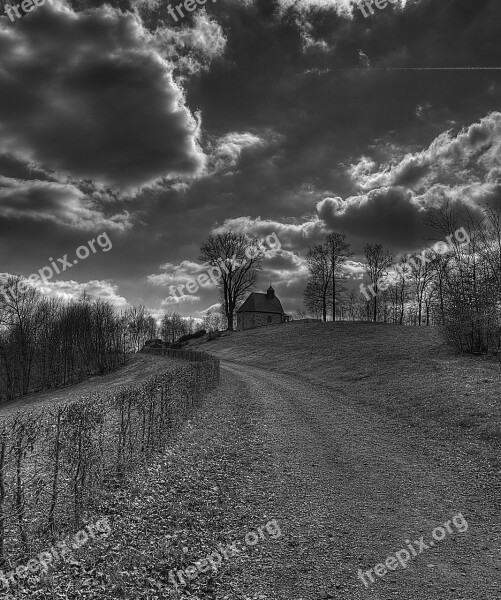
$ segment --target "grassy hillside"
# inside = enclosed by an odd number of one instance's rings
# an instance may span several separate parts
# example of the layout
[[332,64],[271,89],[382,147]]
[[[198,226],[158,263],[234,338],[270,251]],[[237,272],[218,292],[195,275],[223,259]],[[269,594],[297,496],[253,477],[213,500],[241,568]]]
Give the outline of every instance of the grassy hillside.
[[0,419],[20,410],[28,409],[76,400],[83,396],[87,396],[94,393],[111,391],[120,386],[137,384],[154,375],[158,375],[174,368],[179,365],[179,361],[170,357],[141,354],[135,354],[126,364],[115,371],[101,376],[92,376],[74,385],[36,393],[18,398],[0,405]]
[[422,425],[429,429],[437,426],[460,439],[466,436],[481,442],[501,443],[501,409],[500,392],[501,372],[499,363],[482,358],[459,356],[446,346],[435,329],[364,323],[315,323],[286,325],[230,334],[214,341],[204,343],[201,348],[217,355],[225,360],[239,362],[288,373],[308,380],[315,385],[322,385],[348,402],[366,403],[409,425]]

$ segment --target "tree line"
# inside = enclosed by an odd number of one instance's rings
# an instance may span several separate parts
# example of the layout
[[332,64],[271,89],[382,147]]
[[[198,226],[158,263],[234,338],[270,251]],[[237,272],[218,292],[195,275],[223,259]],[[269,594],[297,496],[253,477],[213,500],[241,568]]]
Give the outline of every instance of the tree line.
[[307,257],[309,275],[304,294],[304,309],[299,311],[299,316],[311,316],[327,321],[329,314],[333,320],[360,320],[422,326],[437,325],[442,329],[447,339],[463,352],[499,352],[501,344],[501,211],[487,207],[480,218],[473,215],[466,206],[448,204],[443,207],[431,210],[427,222],[436,233],[436,238],[447,242],[434,242],[435,252],[428,246],[415,255],[395,256],[381,244],[367,244],[364,249],[365,261],[363,265],[369,285],[348,288],[345,264],[352,255],[345,234],[331,233],[322,244],[310,246]]
[[146,340],[156,335],[156,323],[144,307],[136,307],[120,312],[108,302],[101,300],[91,300],[85,293],[79,300],[65,301],[58,299],[49,299],[30,286],[26,286],[24,278],[12,275],[4,284],[11,293],[0,295],[0,402],[33,392],[72,384],[91,374],[104,374],[112,371],[125,362],[129,354],[138,351]]

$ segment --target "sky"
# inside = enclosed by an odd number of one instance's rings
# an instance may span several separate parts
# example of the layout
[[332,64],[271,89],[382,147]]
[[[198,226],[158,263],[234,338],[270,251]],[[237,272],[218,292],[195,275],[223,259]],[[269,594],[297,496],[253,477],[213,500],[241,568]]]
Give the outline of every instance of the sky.
[[[200,317],[219,300],[217,291],[212,285],[175,301],[168,289],[200,273],[199,247],[211,232],[228,229],[264,239],[273,232],[281,243],[267,252],[255,291],[264,291],[271,281],[288,314],[300,308],[307,275],[305,257],[309,246],[334,231],[346,234],[355,254],[345,270],[354,282],[363,275],[363,246],[379,242],[395,254],[415,252],[434,236],[426,221],[431,209],[462,201],[477,215],[483,207],[501,203],[501,4],[498,0],[398,0],[366,16],[352,0],[211,0],[179,15],[166,0],[121,0],[107,4],[86,0],[42,0],[19,18],[0,11],[0,273],[28,275],[46,267],[54,272],[39,289],[51,297],[78,297],[84,291],[122,307],[143,304],[159,317],[165,310]],[[94,251],[76,250],[94,239]]]

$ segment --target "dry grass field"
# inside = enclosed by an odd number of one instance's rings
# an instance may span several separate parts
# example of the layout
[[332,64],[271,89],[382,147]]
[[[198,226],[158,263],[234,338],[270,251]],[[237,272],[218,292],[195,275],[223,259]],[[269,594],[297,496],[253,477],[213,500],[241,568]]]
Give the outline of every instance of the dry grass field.
[[[145,471],[131,476],[128,487],[113,493],[101,509],[113,525],[110,537],[90,544],[69,564],[58,564],[38,588],[41,600],[55,598],[174,600],[316,600],[336,598],[387,600],[428,599],[467,600],[496,597],[501,586],[498,557],[499,526],[500,364],[487,358],[458,356],[443,344],[436,330],[358,323],[315,324],[272,327],[241,333],[225,334],[215,341],[190,344],[222,358],[221,385],[195,410],[165,452]],[[249,550],[244,549],[215,572],[204,573],[176,591],[168,577],[171,570],[184,569],[221,545],[244,539],[245,534],[272,517],[278,520],[284,535]],[[368,589],[358,580],[357,570],[367,570],[404,546],[404,539],[430,539],[432,529],[461,511],[470,526],[465,534],[455,532],[404,568],[381,577]],[[143,368],[155,369],[155,356],[145,356]]]
[[10,415],[20,410],[39,408],[56,404],[74,401],[84,396],[99,392],[112,391],[119,387],[141,383],[154,375],[160,374],[179,365],[179,360],[161,356],[134,354],[126,365],[113,372],[103,376],[93,376],[75,385],[32,394],[8,402],[0,405],[0,419]]
[[501,365],[496,360],[480,357],[460,356],[445,345],[436,329],[407,327],[387,324],[331,322],[279,326],[226,335],[218,340],[202,344],[199,348],[214,353],[222,359],[290,374],[328,389],[348,403],[371,406],[391,418],[412,425],[425,427],[428,435],[433,435],[432,430],[437,429],[436,436],[443,430],[459,441],[467,438],[482,445],[496,467],[499,457],[496,444],[501,442],[501,404],[499,397],[501,378]]

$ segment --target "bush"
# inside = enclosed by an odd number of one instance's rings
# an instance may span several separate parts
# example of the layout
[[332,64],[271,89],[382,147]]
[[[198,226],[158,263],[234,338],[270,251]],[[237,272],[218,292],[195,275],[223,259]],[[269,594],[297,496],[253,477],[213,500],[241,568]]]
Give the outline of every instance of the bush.
[[202,329],[192,334],[189,334],[181,336],[177,341],[177,343],[181,343],[186,342],[192,339],[196,339],[202,337],[206,334],[206,330]]
[[144,346],[149,347],[162,347],[164,344],[163,340],[159,338],[157,338],[155,339],[147,340],[144,345]]
[[111,393],[93,394],[78,401],[28,413],[19,412],[0,423],[0,548],[0,562],[16,563],[29,558],[38,548],[43,550],[61,531],[78,529],[87,511],[97,510],[106,498],[109,491],[125,482],[130,472],[146,464],[155,453],[162,451],[173,434],[195,406],[199,405],[205,393],[215,388],[219,381],[219,360],[202,353],[181,351],[180,356],[191,361],[177,369],[149,379],[141,384],[123,387]]

